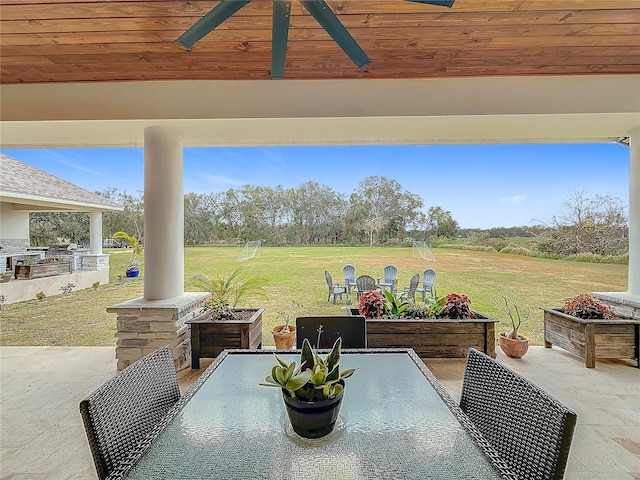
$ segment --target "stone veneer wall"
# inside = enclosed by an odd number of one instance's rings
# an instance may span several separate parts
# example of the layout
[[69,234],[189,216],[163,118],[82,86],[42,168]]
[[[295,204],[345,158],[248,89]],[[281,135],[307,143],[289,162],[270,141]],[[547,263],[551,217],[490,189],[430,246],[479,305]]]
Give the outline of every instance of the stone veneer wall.
[[140,298],[121,303],[108,308],[106,312],[117,313],[117,340],[116,351],[117,367],[119,371],[146,355],[163,346],[169,344],[173,354],[173,359],[177,370],[188,368],[191,362],[191,351],[190,328],[185,322],[195,317],[204,301],[211,294],[200,292],[189,292],[171,299],[151,301]]
[[97,271],[102,270],[109,269],[109,254],[86,254],[81,257],[81,269],[85,271]]

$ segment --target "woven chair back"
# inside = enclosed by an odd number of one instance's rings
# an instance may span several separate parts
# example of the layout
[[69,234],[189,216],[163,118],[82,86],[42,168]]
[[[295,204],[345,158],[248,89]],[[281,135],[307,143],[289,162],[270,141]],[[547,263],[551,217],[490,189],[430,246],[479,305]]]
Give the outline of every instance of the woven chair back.
[[166,346],[140,359],[120,372],[114,377],[98,388],[80,403],[80,410],[99,479],[105,479],[153,429],[180,397],[179,387],[170,348]]
[[577,418],[576,414],[530,381],[488,356],[474,349],[469,349],[461,394],[460,407],[481,432],[485,438],[521,480],[562,480],[564,474]]

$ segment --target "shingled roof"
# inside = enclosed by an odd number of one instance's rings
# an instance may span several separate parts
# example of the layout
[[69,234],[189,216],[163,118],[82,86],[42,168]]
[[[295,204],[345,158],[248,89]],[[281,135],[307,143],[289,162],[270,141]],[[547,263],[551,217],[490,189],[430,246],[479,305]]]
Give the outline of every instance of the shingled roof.
[[0,201],[7,202],[28,206],[32,206],[34,211],[43,210],[85,211],[92,210],[123,210],[122,206],[96,194],[83,189],[66,181],[0,153]]

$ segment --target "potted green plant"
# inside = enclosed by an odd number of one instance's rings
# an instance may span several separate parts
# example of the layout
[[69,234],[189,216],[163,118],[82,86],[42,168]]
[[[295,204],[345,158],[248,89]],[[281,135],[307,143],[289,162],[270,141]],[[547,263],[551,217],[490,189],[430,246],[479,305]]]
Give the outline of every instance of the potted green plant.
[[229,275],[219,275],[212,278],[202,273],[195,273],[190,281],[191,285],[210,293],[210,297],[205,300],[200,310],[196,311],[194,317],[186,322],[191,328],[191,354],[192,368],[199,368],[201,357],[209,358],[216,357],[225,349],[239,348],[250,349],[260,348],[262,344],[262,315],[265,308],[239,308],[238,304],[252,297],[267,298],[264,288],[266,282],[259,278],[243,274],[240,270],[236,270]]
[[133,252],[131,260],[126,270],[126,277],[137,277],[139,274],[139,263],[136,257],[141,254],[143,250],[142,244],[138,238],[130,235],[123,231],[119,231],[114,233],[112,237],[114,239],[118,239],[126,241],[131,247]]
[[345,386],[345,380],[353,374],[356,369],[340,370],[341,348],[342,339],[338,338],[329,353],[323,359],[311,346],[309,342],[305,337],[302,347],[299,366],[295,361],[287,362],[275,354],[277,364],[273,367],[262,386],[277,387],[281,389],[288,416],[294,431],[303,438],[320,438],[326,436],[333,430],[338,417]]
[[237,308],[237,304],[250,297],[256,297],[268,299],[264,288],[266,283],[262,278],[246,275],[237,269],[228,275],[218,275],[212,278],[205,274],[199,272],[192,275],[191,284],[198,289],[209,292],[211,296],[203,303],[202,312],[210,313],[212,321],[241,319],[246,316],[246,309]]
[[280,350],[293,349],[296,343],[296,327],[290,324],[292,320],[294,320],[298,310],[303,306],[300,302],[295,301],[291,301],[286,311],[278,311],[276,315],[282,322],[282,323],[273,327],[271,331],[273,336],[276,348]]
[[510,331],[499,333],[498,339],[498,343],[503,352],[508,356],[512,358],[520,358],[525,355],[528,350],[528,338],[520,334],[518,330],[523,322],[527,321],[532,317],[532,312],[530,308],[521,306],[519,300],[513,292],[508,292],[493,296],[494,303],[499,311],[508,318],[511,325]]

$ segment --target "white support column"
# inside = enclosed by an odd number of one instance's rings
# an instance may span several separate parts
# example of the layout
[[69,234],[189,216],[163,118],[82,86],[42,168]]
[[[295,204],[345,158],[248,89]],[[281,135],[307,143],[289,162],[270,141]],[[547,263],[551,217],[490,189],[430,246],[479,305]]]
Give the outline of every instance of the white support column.
[[184,204],[183,181],[183,147],[180,133],[177,129],[168,127],[147,127],[144,132],[144,259],[144,300],[163,300],[182,295],[184,291]]
[[630,137],[629,202],[629,259],[628,282],[628,294],[640,296],[640,127],[631,132]]
[[90,211],[90,254],[95,254],[99,255],[102,254],[102,211]]

